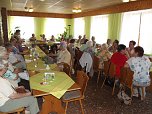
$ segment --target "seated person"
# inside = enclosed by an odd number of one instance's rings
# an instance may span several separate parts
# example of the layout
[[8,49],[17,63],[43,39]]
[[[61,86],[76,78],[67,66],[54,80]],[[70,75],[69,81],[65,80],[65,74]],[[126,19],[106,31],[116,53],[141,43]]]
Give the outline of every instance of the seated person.
[[107,42],[106,42],[108,49],[112,46],[112,40],[111,39],[107,39]]
[[[57,54],[51,54],[49,56],[55,59],[53,61],[56,62],[58,64],[58,63],[61,63],[64,62],[64,63],[67,63],[69,66],[71,62],[71,55],[67,49],[67,45],[66,42],[63,41],[60,43],[59,51],[57,52]],[[55,56],[56,58],[54,58]],[[51,61],[52,59],[50,59]],[[55,60],[56,59],[56,60]]]
[[119,41],[117,40],[115,40],[112,45],[113,46],[109,47],[109,52],[113,53],[117,52],[118,44],[119,46]]
[[[132,57],[126,62],[125,67],[130,67],[130,69],[134,72],[133,79],[133,86],[136,86],[133,89],[133,94],[134,92],[133,96],[137,96],[138,98],[138,91],[136,87],[137,86],[144,87],[144,91],[145,91],[145,87],[149,86],[150,84],[150,80],[149,71],[151,64],[151,63],[148,57],[144,56],[144,49],[142,47],[138,46],[134,48],[131,54],[134,56]],[[142,91],[140,87],[139,90],[141,98],[145,97],[143,96],[142,95]]]
[[103,65],[104,61],[108,61],[111,57],[111,56],[110,52],[109,52],[106,44],[102,44],[101,49],[97,54],[97,56],[100,60],[100,63],[99,68],[102,69],[103,69]]
[[68,64],[69,65],[70,65],[71,59],[71,55],[67,49],[67,44],[65,42],[61,42],[60,45],[60,49],[58,53],[57,54],[57,63],[62,63],[63,62]]
[[50,40],[51,42],[55,42],[55,38],[54,35],[52,35]]
[[31,39],[30,37],[29,41],[36,41],[36,38],[34,33],[33,32]]
[[74,63],[75,55],[75,49],[74,42],[75,44],[75,39],[71,39],[69,45],[68,43],[68,47],[67,48],[71,55],[72,63]]
[[127,60],[127,58],[125,54],[126,54],[126,46],[122,44],[121,44],[119,45],[118,46],[118,52],[114,53],[112,56],[110,61],[116,65],[116,73],[115,71],[116,78],[120,78],[120,70],[125,64]]
[[131,53],[132,49],[133,51],[135,44],[136,46],[136,42],[132,40],[132,41],[129,42],[129,47],[127,48],[128,56],[131,57],[132,56]]
[[3,112],[7,112],[15,110],[22,107],[28,107],[31,114],[36,114],[40,111],[39,110],[36,98],[32,97],[30,92],[26,90],[22,87],[14,88],[11,84],[7,79],[2,78],[3,75],[6,71],[5,66],[1,64],[0,67],[0,99],[1,97],[0,102],[0,111]]
[[82,44],[79,49],[81,51],[85,51],[83,50],[87,48],[86,42],[89,40],[87,39],[85,39],[85,40]]
[[13,46],[9,43],[8,42],[5,46],[5,47],[7,50],[8,56],[9,54],[8,60],[12,65],[18,67],[16,68],[26,69],[26,65],[24,60],[17,55],[19,54],[14,54],[12,50],[13,50]]
[[21,72],[23,71],[19,69],[12,66],[10,62],[9,64],[8,62],[7,58],[8,60],[8,55],[6,49],[4,47],[0,46],[1,53],[0,54],[0,63],[4,65],[5,65],[7,71],[4,73],[3,78],[5,78],[9,80],[12,84],[13,85],[16,87],[18,87],[18,85],[22,85],[23,86],[27,89],[30,90],[29,80],[27,80],[20,78],[21,74],[24,74],[22,73],[26,74],[27,77],[29,75],[23,72]]

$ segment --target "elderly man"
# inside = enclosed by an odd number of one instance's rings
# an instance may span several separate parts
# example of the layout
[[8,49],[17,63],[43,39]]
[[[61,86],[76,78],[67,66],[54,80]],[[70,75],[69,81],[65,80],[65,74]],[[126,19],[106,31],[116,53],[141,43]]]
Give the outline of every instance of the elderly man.
[[57,63],[62,63],[62,62],[66,63],[70,65],[71,59],[71,55],[67,49],[67,45],[66,42],[61,42],[60,45],[60,50],[57,54]]

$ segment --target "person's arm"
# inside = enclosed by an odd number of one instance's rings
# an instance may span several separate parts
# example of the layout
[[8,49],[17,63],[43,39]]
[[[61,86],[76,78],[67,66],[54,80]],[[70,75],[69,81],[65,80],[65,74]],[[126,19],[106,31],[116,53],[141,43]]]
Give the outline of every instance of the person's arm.
[[[19,87],[17,87],[23,89],[27,92],[23,93],[21,93],[13,92],[9,97],[9,98],[14,99],[16,99],[29,96],[31,95],[31,92],[27,90],[25,90],[25,88],[21,86]],[[15,89],[17,89],[16,87]]]
[[129,64],[126,62],[124,66],[124,67],[129,68]]

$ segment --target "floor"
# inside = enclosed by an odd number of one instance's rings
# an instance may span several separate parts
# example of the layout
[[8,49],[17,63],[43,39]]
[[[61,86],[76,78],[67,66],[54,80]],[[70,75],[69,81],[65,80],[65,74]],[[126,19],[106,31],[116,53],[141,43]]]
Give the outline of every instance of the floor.
[[[93,77],[93,78],[89,80],[86,92],[85,93],[85,98],[83,102],[83,103],[85,114],[152,114],[152,92],[148,91],[147,92],[146,97],[144,101],[141,101],[140,98],[137,98],[133,97],[133,100],[131,105],[126,105],[117,98],[117,94],[119,89],[117,88],[114,96],[111,95],[112,89],[110,86],[104,86],[101,90],[102,79],[100,79],[99,84],[99,85],[97,88],[96,81],[96,76]],[[79,111],[80,107],[79,102],[75,103],[70,103],[68,106],[67,114],[81,114],[80,109]]]

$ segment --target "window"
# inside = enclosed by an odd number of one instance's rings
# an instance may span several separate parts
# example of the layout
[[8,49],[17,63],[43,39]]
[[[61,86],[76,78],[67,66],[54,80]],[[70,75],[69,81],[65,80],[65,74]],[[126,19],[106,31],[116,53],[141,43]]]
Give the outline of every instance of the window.
[[65,20],[61,18],[46,18],[44,32],[45,34],[47,39],[50,39],[51,35],[53,35],[57,38],[59,35],[64,33],[65,27]]
[[75,18],[74,21],[74,38],[78,38],[79,35],[82,35],[83,37],[84,33],[84,29],[85,23],[84,18]]
[[126,45],[127,47],[128,45],[130,40],[133,40],[137,42],[135,43],[139,43],[138,45],[142,46],[144,48],[145,54],[152,54],[151,41],[152,43],[152,31],[151,27],[152,23],[152,9],[148,10],[143,10],[139,11],[129,12],[123,14],[123,17],[120,38],[120,43],[122,43]]
[[122,25],[120,35],[120,42],[121,44],[125,44],[127,46],[129,45],[129,41],[133,40],[137,42],[136,43],[138,42],[139,30],[140,17],[141,13],[139,12],[126,12],[128,13],[124,13],[122,19]]
[[106,42],[106,41],[108,37],[108,15],[101,15],[99,16],[93,16],[91,19],[91,36],[95,36],[96,39],[95,39],[97,43],[101,44]]
[[28,40],[31,36],[33,32],[34,34],[34,18],[32,17],[26,17],[14,16],[9,17],[11,18],[10,22],[11,20],[10,27],[10,32],[11,30],[14,34],[15,31],[14,31],[16,27],[20,27],[19,28],[21,31],[21,38],[25,38],[23,39]]
[[142,17],[141,20],[141,25],[140,34],[139,45],[143,47],[145,52],[145,54],[152,54],[152,25],[151,27],[152,23],[152,10],[145,10],[147,11],[143,11],[141,17]]

